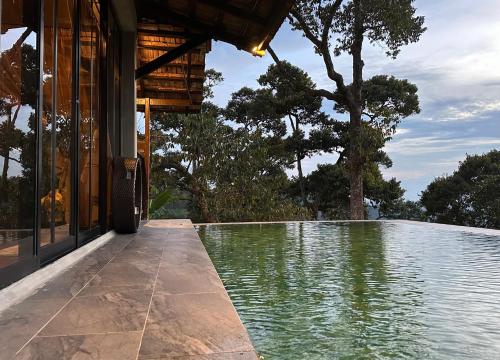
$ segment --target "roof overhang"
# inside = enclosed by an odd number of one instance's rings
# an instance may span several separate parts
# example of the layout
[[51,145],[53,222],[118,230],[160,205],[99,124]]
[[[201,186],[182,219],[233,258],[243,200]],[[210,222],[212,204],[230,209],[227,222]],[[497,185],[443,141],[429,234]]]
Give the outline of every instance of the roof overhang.
[[192,35],[206,35],[215,40],[223,41],[234,45],[239,49],[254,53],[258,50],[265,50],[289,12],[294,0],[177,0],[173,1],[163,0],[136,0],[138,21],[140,23],[173,25],[183,27]]
[[138,66],[136,73],[138,98],[150,99],[149,104],[156,109],[171,112],[199,112],[203,99],[203,85],[205,65],[205,55],[211,48],[210,39],[226,42],[257,56],[261,56],[285,19],[294,1],[289,0],[136,0],[138,49]]

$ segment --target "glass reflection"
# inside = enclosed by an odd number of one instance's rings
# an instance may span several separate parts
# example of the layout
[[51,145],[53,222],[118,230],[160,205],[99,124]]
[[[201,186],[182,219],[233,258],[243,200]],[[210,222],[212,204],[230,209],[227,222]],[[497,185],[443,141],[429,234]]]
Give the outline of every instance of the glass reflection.
[[99,90],[99,9],[95,1],[83,1],[82,5],[80,39],[81,43],[80,90],[80,168],[79,212],[80,231],[90,230],[98,225],[99,207]]
[[70,158],[72,113],[71,100],[72,54],[72,25],[73,0],[45,0],[44,56],[44,75],[42,126],[42,170],[41,193],[41,246],[68,239],[70,235],[71,211],[71,162]]
[[38,19],[35,13],[37,6],[35,1],[14,1],[1,0],[0,37],[0,185],[0,268],[6,267],[19,261],[23,258],[31,258],[33,253],[34,201],[35,128],[36,124],[35,117],[38,71],[37,32]]

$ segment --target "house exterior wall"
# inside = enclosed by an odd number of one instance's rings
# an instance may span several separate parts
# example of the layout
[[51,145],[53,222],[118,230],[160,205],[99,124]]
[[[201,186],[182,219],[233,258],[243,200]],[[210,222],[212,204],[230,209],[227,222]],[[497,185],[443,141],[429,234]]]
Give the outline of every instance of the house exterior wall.
[[112,162],[115,156],[136,157],[135,87],[136,15],[133,0],[0,0],[0,289],[49,262],[85,244],[112,227],[110,214]]

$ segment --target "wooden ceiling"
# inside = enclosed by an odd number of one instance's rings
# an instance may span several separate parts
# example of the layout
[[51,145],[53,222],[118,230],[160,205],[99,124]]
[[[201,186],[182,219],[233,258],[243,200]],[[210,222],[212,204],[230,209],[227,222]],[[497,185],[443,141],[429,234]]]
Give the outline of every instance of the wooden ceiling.
[[184,27],[192,34],[210,34],[213,39],[228,42],[240,49],[252,52],[255,47],[265,49],[281,25],[293,4],[293,0],[169,0],[136,0],[139,22],[176,25]]
[[[210,49],[210,40],[202,45],[189,51],[182,56],[142,78],[137,81],[137,98],[150,98],[150,104],[153,109],[174,112],[190,113],[199,111],[203,98],[202,94],[205,66],[205,55]],[[187,35],[183,28],[165,25],[138,24],[138,66],[144,65],[165,53],[174,49],[185,42]]]
[[[192,38],[200,35],[232,44],[239,49],[253,53],[257,50],[265,50],[284,20],[294,0],[140,0],[136,0],[138,20],[138,67],[148,63]],[[182,56],[141,78],[137,82],[138,98],[149,98],[151,107],[171,112],[198,112],[203,99],[202,95],[205,66],[205,55],[210,51],[211,45],[209,41],[191,50]]]

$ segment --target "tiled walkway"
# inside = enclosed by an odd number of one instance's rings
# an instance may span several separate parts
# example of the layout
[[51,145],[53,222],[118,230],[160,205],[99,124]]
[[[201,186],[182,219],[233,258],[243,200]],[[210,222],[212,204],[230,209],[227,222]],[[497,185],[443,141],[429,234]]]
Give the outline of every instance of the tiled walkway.
[[257,358],[249,338],[197,234],[189,221],[160,221],[151,221],[142,228],[138,234],[117,236],[39,290],[23,302],[3,312],[0,316],[0,359],[103,359],[108,360],[147,359],[210,360],[253,360]]

